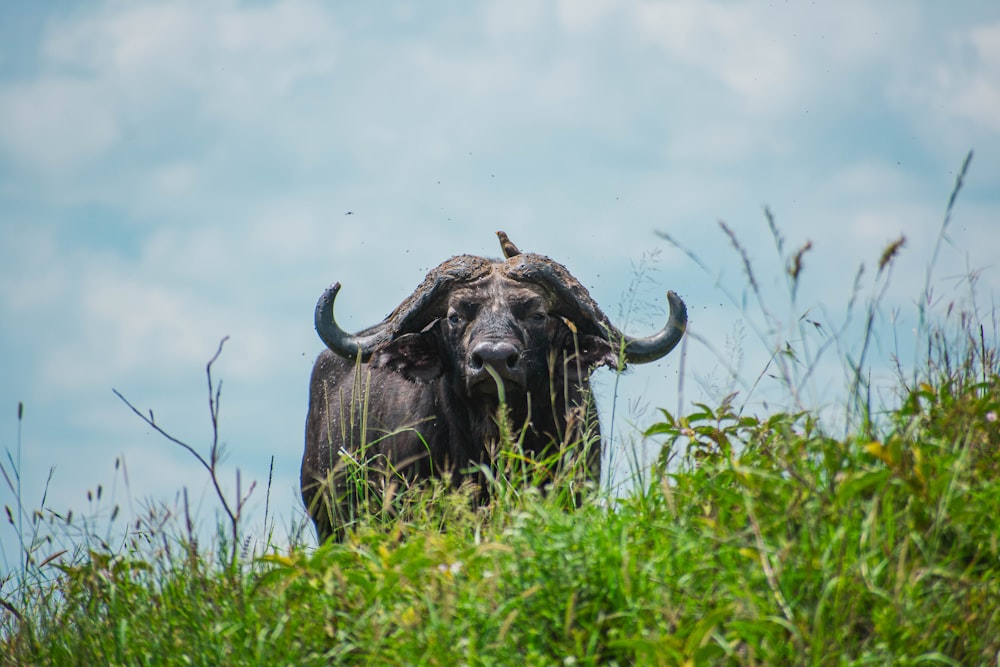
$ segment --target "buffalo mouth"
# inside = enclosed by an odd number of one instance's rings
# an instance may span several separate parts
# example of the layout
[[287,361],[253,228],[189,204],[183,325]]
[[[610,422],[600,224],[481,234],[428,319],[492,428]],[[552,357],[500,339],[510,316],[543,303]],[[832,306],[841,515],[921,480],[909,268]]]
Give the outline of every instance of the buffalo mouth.
[[499,398],[501,387],[505,395],[518,394],[523,392],[525,385],[523,379],[514,377],[495,371],[496,377],[485,369],[470,376],[467,381],[467,386],[471,395],[495,398]]

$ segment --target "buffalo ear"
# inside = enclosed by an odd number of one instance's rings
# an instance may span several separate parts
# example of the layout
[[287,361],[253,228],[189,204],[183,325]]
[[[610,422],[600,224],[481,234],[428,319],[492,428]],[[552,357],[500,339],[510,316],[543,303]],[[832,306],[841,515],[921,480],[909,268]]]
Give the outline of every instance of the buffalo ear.
[[600,366],[606,366],[613,369],[617,369],[619,365],[618,358],[612,345],[601,337],[590,335],[567,336],[564,353],[569,362],[569,366],[573,367],[578,361],[580,369],[586,372]]
[[409,380],[422,383],[431,381],[441,376],[445,371],[437,339],[433,332],[425,331],[420,333],[403,335],[391,341],[374,353],[371,362],[376,367],[386,367],[401,374]]
[[619,364],[617,355],[612,345],[606,340],[597,336],[587,335],[578,337],[578,341],[573,351],[578,351],[581,362],[588,367],[595,368],[599,366],[606,366],[615,369]]

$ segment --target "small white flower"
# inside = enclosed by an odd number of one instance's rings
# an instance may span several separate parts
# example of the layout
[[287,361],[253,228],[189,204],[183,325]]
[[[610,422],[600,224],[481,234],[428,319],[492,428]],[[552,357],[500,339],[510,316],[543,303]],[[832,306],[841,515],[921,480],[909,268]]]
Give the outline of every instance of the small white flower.
[[438,570],[442,573],[448,574],[450,576],[456,576],[461,569],[464,564],[460,561],[456,561],[450,564],[445,564],[443,563],[438,565]]
[[994,423],[998,421],[998,416],[996,411],[991,411],[986,414],[986,420],[989,422]]

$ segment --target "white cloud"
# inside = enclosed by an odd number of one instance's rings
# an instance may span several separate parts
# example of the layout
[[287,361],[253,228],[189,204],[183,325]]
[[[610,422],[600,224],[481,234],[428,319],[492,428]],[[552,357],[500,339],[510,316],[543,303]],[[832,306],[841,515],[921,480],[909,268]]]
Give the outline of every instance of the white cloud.
[[123,152],[147,146],[170,146],[164,131],[169,126],[174,144],[211,120],[229,125],[259,122],[307,80],[330,73],[337,60],[339,30],[328,13],[316,2],[287,1],[254,8],[231,2],[209,5],[198,3],[108,3],[94,11],[74,13],[51,21],[41,47],[41,77],[34,81],[0,84],[0,145],[23,162],[39,169],[84,168],[115,150]]
[[840,195],[867,202],[872,201],[913,197],[917,195],[917,189],[910,174],[900,166],[888,164],[885,160],[876,161],[872,160],[857,163],[841,165],[824,186],[827,191],[840,193]]
[[[102,10],[54,23],[42,48],[49,67],[85,73],[117,83],[126,99],[146,98],[160,99],[178,89],[196,90],[202,95],[217,101],[229,98],[228,110],[249,87],[258,87],[273,95],[281,95],[305,77],[330,70],[339,32],[320,5],[307,0],[283,2],[254,7],[231,1],[209,5],[193,2],[167,4],[148,0],[136,3],[107,3]],[[247,69],[256,72],[251,79],[240,75]]]
[[668,55],[668,66],[680,70],[690,68],[707,83],[720,83],[730,95],[713,100],[730,111],[733,105],[740,105],[740,115],[771,117],[824,110],[815,106],[821,98],[826,105],[839,103],[838,96],[851,99],[865,88],[870,79],[882,76],[904,57],[904,44],[914,30],[913,7],[898,5],[874,7],[868,3],[846,2],[823,5],[796,5],[788,3],[710,3],[685,1],[669,3],[648,2],[631,4],[633,30]]
[[760,13],[745,5],[738,6],[684,2],[680,3],[643,3],[635,7],[634,29],[676,60],[677,66],[692,67],[708,79],[718,79],[741,98],[765,109],[786,104],[786,99],[800,82],[802,74],[786,45],[770,37],[756,18]]
[[945,70],[939,72],[939,85],[945,89],[939,91],[956,115],[970,120],[996,133],[1000,133],[1000,72],[1000,22],[992,25],[977,27],[969,31],[968,40],[975,53],[975,61],[968,70]]
[[583,32],[593,30],[605,25],[613,11],[622,7],[622,3],[615,0],[561,0],[557,3],[558,15],[561,26],[570,32]]
[[175,161],[151,169],[149,175],[149,182],[151,190],[160,198],[171,199],[181,197],[189,197],[196,193],[200,177],[204,175],[201,167],[191,161]]
[[742,164],[761,155],[788,153],[787,138],[766,134],[766,130],[758,125],[728,123],[720,119],[719,121],[707,121],[689,130],[680,130],[671,137],[664,148],[664,156],[674,163],[722,164]]
[[[258,381],[279,370],[293,354],[311,349],[309,311],[323,284],[317,281],[313,292],[301,295],[301,317],[292,323],[273,313],[302,282],[292,247],[281,248],[282,230],[289,238],[300,239],[299,248],[310,248],[303,225],[288,220],[269,234],[256,227],[244,235],[227,234],[217,227],[204,229],[161,228],[142,244],[136,256],[125,257],[110,248],[65,248],[49,228],[25,229],[8,237],[19,251],[6,259],[17,281],[3,281],[0,304],[15,325],[9,333],[19,347],[45,346],[45,353],[37,355],[34,385],[52,396],[69,397],[99,385],[106,387],[158,377],[161,383],[171,383],[203,365],[223,336],[232,335],[228,348],[236,350],[231,376],[242,382]],[[271,258],[269,275],[253,275],[263,258]]]
[[[22,322],[38,309],[40,304],[47,309],[59,303],[59,298],[63,295],[64,287],[71,279],[72,271],[66,262],[58,243],[55,230],[49,225],[33,224],[23,218],[12,221],[10,228],[3,230],[4,246],[0,251],[3,267],[9,272],[10,280],[0,280],[0,306],[10,317],[10,323]],[[17,332],[19,327],[11,326],[11,334]]]
[[485,26],[488,32],[494,39],[511,37],[518,38],[536,32],[545,24],[545,20],[548,9],[545,3],[540,3],[529,0],[503,0],[487,3],[483,9]]
[[963,21],[953,25],[927,25],[920,36],[926,48],[909,50],[910,57],[902,75],[893,80],[887,88],[887,98],[910,121],[928,150],[944,159],[957,160],[970,148],[977,149],[976,169],[995,170],[998,163],[994,151],[982,151],[1000,139],[1000,89],[1000,22],[994,21]]
[[130,378],[157,366],[163,370],[196,364],[218,340],[219,325],[211,310],[193,300],[190,292],[161,284],[137,280],[121,271],[90,270],[72,279],[60,301],[64,306],[61,317],[72,322],[44,359],[38,381],[53,391],[67,396],[91,387],[98,378]]
[[[76,15],[66,20],[58,20],[51,25],[41,49],[47,65],[93,75],[112,73],[137,80],[141,79],[143,74],[158,79],[161,85],[176,83],[183,73],[192,70],[190,63],[200,55],[195,46],[202,41],[197,34],[209,27],[213,21],[199,21],[187,6],[146,3],[128,5],[121,3],[108,4],[94,12]],[[144,88],[152,87],[156,81],[148,80]]]
[[103,154],[118,137],[118,128],[112,103],[102,93],[100,89],[72,79],[55,77],[33,82],[14,84],[0,89],[0,152],[4,149],[17,158],[18,162],[33,169],[62,171],[85,163]]

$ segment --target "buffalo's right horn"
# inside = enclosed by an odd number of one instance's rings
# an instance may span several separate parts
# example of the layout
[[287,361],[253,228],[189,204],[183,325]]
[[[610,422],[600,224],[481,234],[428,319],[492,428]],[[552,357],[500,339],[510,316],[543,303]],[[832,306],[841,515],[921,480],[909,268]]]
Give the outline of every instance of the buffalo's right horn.
[[679,343],[686,329],[687,321],[687,310],[683,301],[674,291],[668,291],[667,296],[670,309],[670,314],[667,323],[661,331],[648,337],[636,338],[626,335],[624,337],[625,347],[624,351],[627,362],[639,364],[653,362],[668,354]]
[[332,351],[341,356],[350,359],[354,359],[360,356],[363,361],[367,361],[374,349],[388,338],[384,331],[384,327],[374,327],[356,335],[349,334],[340,328],[335,319],[333,308],[335,299],[341,287],[339,282],[329,287],[322,295],[317,304],[315,312],[315,327],[320,338]]

